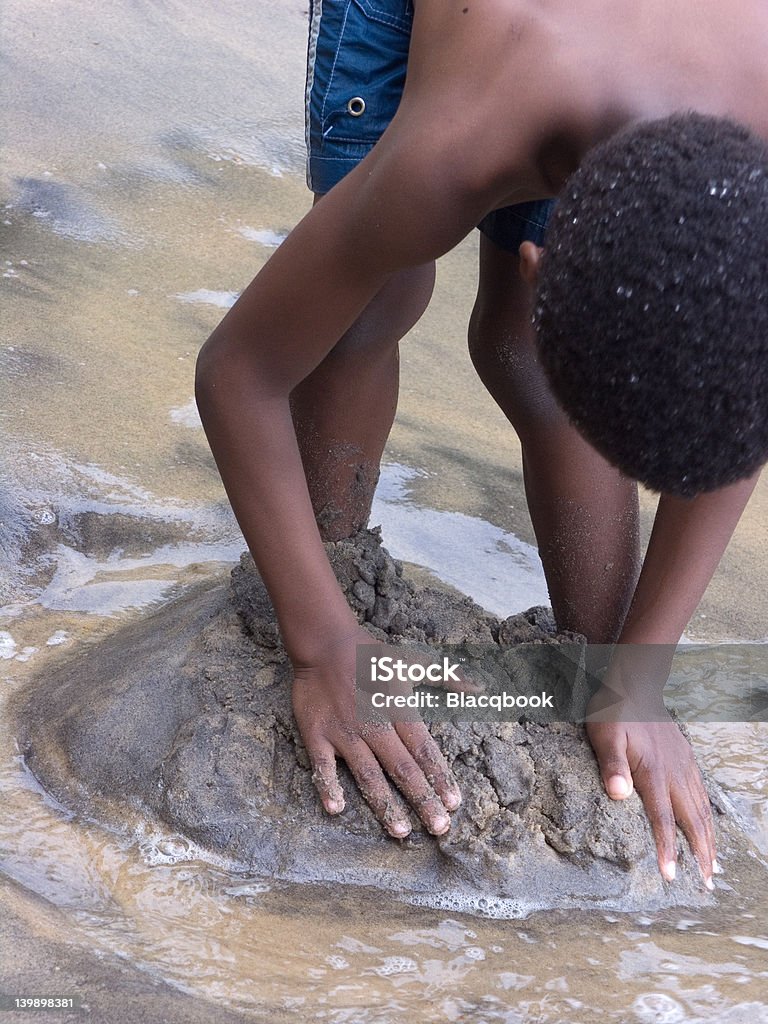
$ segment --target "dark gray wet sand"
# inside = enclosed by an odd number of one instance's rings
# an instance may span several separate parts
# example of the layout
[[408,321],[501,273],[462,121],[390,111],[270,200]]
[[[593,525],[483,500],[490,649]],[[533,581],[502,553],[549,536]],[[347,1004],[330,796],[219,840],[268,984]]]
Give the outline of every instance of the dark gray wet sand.
[[[710,903],[683,841],[678,881],[670,887],[660,880],[651,832],[638,796],[620,804],[606,798],[582,727],[567,722],[505,721],[443,721],[432,728],[463,789],[464,800],[447,835],[434,840],[415,826],[413,837],[403,844],[386,838],[347,773],[345,814],[331,819],[320,807],[290,707],[290,674],[267,594],[249,556],[244,556],[230,583],[207,584],[89,650],[87,657],[69,658],[31,682],[15,703],[20,750],[34,775],[66,808],[128,833],[148,816],[237,865],[283,880],[365,885],[460,910],[501,899],[523,913],[543,908],[599,908],[625,911]],[[424,647],[467,643],[502,650],[523,643],[544,647],[575,638],[556,635],[544,609],[498,621],[461,595],[411,583],[381,545],[377,532],[364,532],[353,540],[328,545],[329,557],[352,606],[377,638]],[[727,804],[715,784],[709,784],[721,832],[720,848],[737,858],[749,845],[725,815]],[[542,684],[557,693],[569,680],[551,675]]]

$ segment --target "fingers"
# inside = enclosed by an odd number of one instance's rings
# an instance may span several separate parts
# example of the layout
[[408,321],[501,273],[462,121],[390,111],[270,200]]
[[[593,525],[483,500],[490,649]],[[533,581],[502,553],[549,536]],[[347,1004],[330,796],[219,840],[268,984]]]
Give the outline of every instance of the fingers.
[[[388,783],[385,771],[415,810],[425,827],[434,835],[443,835],[450,827],[450,819],[445,806],[455,809],[461,803],[459,790],[437,745],[422,723],[402,723],[399,727],[418,760],[413,755],[404,741],[393,728],[365,727],[360,736],[350,737],[339,749],[362,793],[377,819],[394,838],[403,838],[411,832],[412,828],[407,808]],[[326,810],[333,814],[343,810],[344,800],[336,769],[334,749],[327,740],[316,740],[307,749],[313,769],[313,780]]]
[[673,808],[675,816],[687,839],[698,864],[706,887],[711,890],[715,887],[712,878],[716,864],[715,855],[714,828],[708,798],[699,778],[694,779],[681,791],[677,788],[673,793]]
[[397,732],[405,746],[411,754],[427,780],[437,794],[448,811],[455,811],[461,803],[461,794],[457,783],[438,745],[423,723],[404,722],[397,725]]
[[340,753],[344,758],[363,796],[368,803],[377,819],[394,838],[403,838],[411,832],[412,828],[407,810],[402,802],[392,790],[376,757],[367,743],[360,736],[349,740]]
[[666,881],[671,882],[675,880],[677,859],[676,844],[676,820],[669,793],[669,787],[666,778],[658,773],[649,776],[637,787],[644,806],[654,835],[660,872]]
[[450,819],[442,801],[428,781],[424,772],[409,751],[395,729],[363,728],[362,737],[374,753],[389,776],[416,812],[426,828],[435,835],[443,835],[450,827]]
[[627,756],[627,739],[625,730],[613,724],[602,723],[589,726],[589,737],[598,762],[603,783],[607,793],[612,799],[623,800],[632,794],[634,786],[633,779]]
[[307,751],[312,768],[312,779],[325,809],[330,814],[339,814],[344,808],[345,804],[343,792],[338,777],[334,750],[329,742],[321,738],[307,742]]
[[[676,825],[680,825],[698,865],[705,885],[711,891],[714,887],[712,876],[716,868],[714,830],[709,802],[700,779],[688,777],[685,784],[675,784],[666,774],[659,771],[649,771],[643,778],[636,772],[637,788],[643,802],[655,837],[660,870],[666,881],[673,881],[676,873]],[[689,771],[699,774],[695,766],[691,765]]]
[[[653,831],[661,875],[668,881],[673,881],[676,874],[676,829],[679,824],[689,843],[707,888],[713,889],[712,875],[717,872],[714,827],[707,795],[687,744],[685,755],[678,749],[672,768],[666,768],[659,752],[641,754],[637,749],[630,750],[627,730],[620,723],[590,722],[587,727],[606,791],[613,799],[625,799],[637,788]],[[673,737],[677,742],[686,742],[676,732]],[[667,743],[665,749],[674,745]]]

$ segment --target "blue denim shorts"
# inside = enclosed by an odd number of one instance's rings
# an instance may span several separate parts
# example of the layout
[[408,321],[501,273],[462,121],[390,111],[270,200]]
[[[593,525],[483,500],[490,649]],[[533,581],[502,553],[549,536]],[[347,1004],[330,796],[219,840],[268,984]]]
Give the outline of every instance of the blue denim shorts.
[[[307,180],[310,189],[317,194],[325,194],[366,156],[388,125],[397,110],[404,85],[413,13],[412,0],[311,0],[306,89]],[[542,244],[553,199],[523,203],[493,211],[478,226],[494,243],[515,253],[524,240]]]

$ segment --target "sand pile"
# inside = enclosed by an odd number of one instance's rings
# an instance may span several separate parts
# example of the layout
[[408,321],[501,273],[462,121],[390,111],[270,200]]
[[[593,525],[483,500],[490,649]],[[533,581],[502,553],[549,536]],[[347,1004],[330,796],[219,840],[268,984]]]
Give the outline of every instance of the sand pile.
[[[290,703],[290,667],[281,645],[267,593],[248,555],[226,580],[201,588],[89,650],[72,655],[36,681],[17,703],[19,741],[27,764],[48,791],[74,812],[128,831],[150,818],[251,870],[282,879],[369,885],[455,909],[508,898],[519,908],[594,906],[627,909],[709,901],[684,841],[677,883],[667,887],[659,877],[651,834],[638,797],[616,805],[604,795],[593,755],[580,725],[524,721],[438,722],[432,727],[462,787],[464,800],[447,835],[437,840],[415,826],[411,838],[401,842],[386,837],[343,768],[347,808],[337,819],[325,815],[315,794],[305,751],[293,721]],[[376,532],[366,531],[353,540],[328,545],[331,562],[351,604],[377,637],[431,645],[471,643],[511,648],[516,644],[559,644],[547,612],[541,608],[501,622],[455,592],[413,584],[384,549]],[[723,850],[747,844],[728,822],[716,788],[710,784]]]

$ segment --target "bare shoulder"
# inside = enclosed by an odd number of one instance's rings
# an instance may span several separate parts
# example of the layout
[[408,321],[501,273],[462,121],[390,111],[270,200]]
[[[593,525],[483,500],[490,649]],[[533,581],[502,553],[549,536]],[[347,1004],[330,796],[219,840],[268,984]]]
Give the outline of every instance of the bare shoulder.
[[591,112],[593,86],[584,70],[572,38],[563,30],[564,18],[559,0],[555,4],[534,0],[417,0],[405,93],[396,121],[409,122],[426,146],[451,149],[456,175],[495,202],[543,198],[551,193],[549,180],[539,159],[548,137],[570,125],[578,126]]

